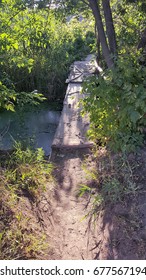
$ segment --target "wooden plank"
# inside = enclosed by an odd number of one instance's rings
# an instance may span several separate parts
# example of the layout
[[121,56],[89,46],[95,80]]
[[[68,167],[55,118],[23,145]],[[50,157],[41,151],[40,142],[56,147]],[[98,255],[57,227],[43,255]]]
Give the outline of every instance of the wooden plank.
[[77,61],[73,63],[70,69],[71,69],[68,79],[67,78],[66,83],[80,83],[78,82],[82,83],[85,79],[86,77],[93,76],[96,70],[96,69],[95,65],[94,65],[87,61]]
[[[73,149],[77,149],[90,148],[94,146],[93,142],[87,140],[87,129],[88,131],[90,125],[88,116],[81,117],[81,105],[79,105],[80,98],[84,98],[84,94],[82,94],[82,79],[81,80],[80,83],[77,78],[75,83],[72,82],[68,84],[68,85],[65,97],[64,99],[63,108],[59,123],[52,145],[52,149],[69,149],[69,148]],[[93,67],[91,67],[91,63],[87,60],[87,61],[76,62],[75,61],[74,66],[78,66],[77,71],[73,68],[75,76],[73,76],[73,72],[71,71],[69,78],[69,79],[74,77],[80,72],[84,71],[82,77],[83,79],[85,73],[88,77],[91,73],[92,75]]]
[[61,144],[56,145],[52,145],[52,149],[80,149],[93,148],[94,147],[94,143],[88,142],[90,143],[86,143],[78,145],[59,145]]

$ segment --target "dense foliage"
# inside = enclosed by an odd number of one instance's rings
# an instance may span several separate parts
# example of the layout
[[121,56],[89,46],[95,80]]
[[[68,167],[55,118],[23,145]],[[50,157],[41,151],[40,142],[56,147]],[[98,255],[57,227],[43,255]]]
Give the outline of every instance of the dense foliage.
[[86,92],[91,92],[91,94],[84,99],[84,110],[90,113],[91,127],[89,132],[89,136],[96,141],[104,143],[102,144],[108,143],[113,150],[131,151],[135,149],[135,146],[141,146],[143,139],[143,135],[142,133],[146,123],[145,115],[146,113],[146,91],[145,87],[146,85],[145,81],[146,69],[141,66],[133,60],[125,56],[118,60],[116,68],[105,72],[105,77],[93,77],[88,83],[87,81],[84,87]]
[[[55,11],[45,8],[44,9],[30,8],[22,1],[10,0],[6,1],[2,1],[0,8],[0,16],[1,20],[0,35],[1,62],[0,67],[1,95],[4,100],[7,99],[7,95],[11,97],[11,101],[13,102],[15,98],[14,91],[21,93],[22,92],[32,92],[35,90],[42,93],[50,99],[53,99],[62,97],[65,83],[70,64],[76,59],[79,59],[91,51],[92,45],[94,42],[93,23],[89,24],[88,19],[79,22],[77,18],[72,19],[70,22],[66,22],[66,16],[57,16]],[[10,105],[6,107],[9,109]]]
[[[142,48],[138,48],[146,23],[146,7],[145,0],[79,0],[59,0],[38,0],[1,0],[0,6],[0,110],[15,110],[15,105],[24,107],[26,103],[35,104],[43,100],[45,95],[48,99],[63,99],[65,91],[65,80],[69,71],[69,67],[73,61],[77,60],[96,50],[94,36],[95,27],[93,17],[95,18],[96,25],[99,62],[103,68],[102,75],[93,76],[84,83],[83,92],[87,94],[83,101],[83,114],[89,113],[90,123],[89,137],[94,140],[97,144],[110,146],[111,150],[122,151],[125,156],[127,151],[134,151],[136,147],[143,143],[146,120],[146,66],[145,56],[146,38],[142,42]],[[0,201],[0,212],[2,219],[0,236],[1,246],[1,259],[22,259],[41,258],[41,251],[45,249],[46,237],[42,233],[42,228],[38,222],[39,216],[35,217],[31,212],[34,206],[39,204],[45,191],[51,196],[52,165],[44,159],[44,154],[40,148],[35,152],[27,148],[23,150],[20,144],[17,144],[14,151],[11,155],[1,155],[0,176],[0,190],[2,194]],[[124,195],[134,193],[136,189],[132,171],[128,160],[124,156],[116,166],[113,165],[114,159],[112,159],[110,170],[100,167],[100,171],[96,178],[94,173],[92,179],[96,180],[95,189],[82,185],[81,195],[87,190],[95,198],[93,203],[95,212],[101,205],[122,200]],[[108,25],[110,21],[106,13],[105,4],[109,4],[113,21],[113,31],[112,35],[116,34],[116,50],[112,51],[112,43],[110,39]],[[103,51],[104,44],[101,44],[100,34],[104,35],[104,43],[107,43],[107,49],[111,55]],[[53,2],[57,4],[59,8],[55,9],[50,8]],[[110,61],[109,65],[105,58],[105,53]],[[101,20],[96,20],[96,15],[101,16]],[[103,21],[103,32],[99,33]],[[95,9],[98,14],[90,13]],[[110,166],[108,160],[106,167]],[[97,190],[101,192],[96,195]]]
[[[115,26],[117,42],[118,56],[112,68],[104,71],[102,77],[93,77],[87,81],[84,86],[84,91],[87,93],[91,93],[83,100],[84,107],[84,111],[89,113],[91,122],[91,127],[88,135],[98,143],[109,144],[112,149],[118,151],[132,151],[143,143],[146,120],[145,118],[146,112],[146,87],[145,78],[146,74],[145,61],[145,52],[142,50],[137,51],[137,47],[143,31],[145,27],[145,12],[140,9],[140,1],[137,3],[131,1],[131,3],[127,3],[124,1],[111,1],[112,5],[113,17],[115,22]],[[103,68],[105,65],[103,62]]]

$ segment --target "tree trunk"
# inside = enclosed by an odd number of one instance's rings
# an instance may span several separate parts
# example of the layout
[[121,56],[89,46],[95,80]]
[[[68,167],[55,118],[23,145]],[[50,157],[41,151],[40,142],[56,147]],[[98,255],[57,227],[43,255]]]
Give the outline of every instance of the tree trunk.
[[116,37],[113,21],[111,9],[110,4],[110,0],[102,0],[102,3],[104,14],[106,26],[106,31],[108,39],[109,45],[110,50],[114,57],[118,56],[117,55],[117,50]]
[[111,68],[114,64],[107,42],[105,34],[102,20],[98,4],[96,0],[88,0],[94,16],[95,17],[95,21],[97,26],[98,33],[102,48],[103,55],[105,59],[106,65],[107,63],[108,68]]
[[95,25],[95,34],[96,40],[97,54],[97,59],[99,62],[101,58],[100,45],[100,41],[99,37],[96,22]]

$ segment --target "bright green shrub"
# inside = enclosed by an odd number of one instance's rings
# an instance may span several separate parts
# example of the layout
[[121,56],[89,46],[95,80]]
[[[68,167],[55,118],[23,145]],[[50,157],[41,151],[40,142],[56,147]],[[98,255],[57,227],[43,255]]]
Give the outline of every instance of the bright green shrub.
[[[65,18],[57,17],[56,13],[47,9],[29,9],[24,6],[22,1],[18,1],[22,4],[17,6],[17,0],[9,0],[3,1],[3,5],[0,8],[1,23],[0,32],[1,61],[0,68],[0,72],[7,74],[14,85],[17,92],[30,92],[37,90],[46,96],[51,99],[59,98],[63,96],[63,91],[65,87],[65,82],[69,69],[70,64],[76,59],[80,59],[90,52],[92,48],[92,43],[94,43],[93,25],[93,20],[89,25],[89,19],[79,22],[76,18],[67,23]],[[86,42],[86,35],[90,30],[90,46],[88,46],[88,42]]]
[[114,150],[132,151],[143,142],[143,132],[146,122],[146,84],[145,80],[146,74],[146,68],[140,65],[136,60],[131,57],[124,56],[119,59],[115,68],[106,71],[102,77],[93,77],[85,83],[83,91],[89,93],[83,101],[84,111],[89,113],[91,124],[89,132],[89,137],[97,142],[106,143]]

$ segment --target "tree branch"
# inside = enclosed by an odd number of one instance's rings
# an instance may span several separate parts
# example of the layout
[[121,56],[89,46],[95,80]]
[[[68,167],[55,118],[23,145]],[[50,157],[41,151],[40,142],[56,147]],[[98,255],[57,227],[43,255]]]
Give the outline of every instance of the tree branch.
[[87,5],[89,7],[90,7],[89,3],[85,0],[80,0]]

